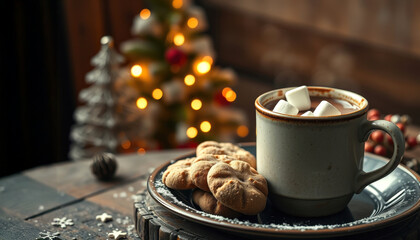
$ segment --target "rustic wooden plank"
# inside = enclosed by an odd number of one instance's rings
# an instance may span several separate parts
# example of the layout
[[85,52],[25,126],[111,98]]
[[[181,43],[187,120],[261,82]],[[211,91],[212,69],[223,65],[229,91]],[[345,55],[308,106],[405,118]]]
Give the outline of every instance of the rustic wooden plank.
[[416,13],[420,10],[420,5],[415,1],[408,0],[392,1],[363,1],[345,0],[341,1],[327,0],[318,1],[304,0],[267,0],[263,1],[257,0],[233,0],[229,1],[217,0],[209,0],[210,4],[218,6],[222,9],[228,8],[243,12],[247,16],[252,15],[261,17],[267,19],[272,22],[281,22],[292,25],[314,29],[333,35],[380,46],[402,51],[413,54],[420,55],[418,38],[418,26],[420,22]]
[[48,186],[45,185],[23,175],[17,174],[0,179],[0,188],[2,189],[0,192],[0,208],[10,216],[14,216],[23,219],[43,212],[71,202],[76,200],[75,198]]
[[1,234],[0,238],[3,240],[29,239],[35,239],[38,235],[43,229],[36,227],[30,223],[20,218],[12,217],[6,212],[0,209],[0,234]]
[[90,171],[90,160],[79,161],[75,162],[67,162],[44,166],[27,171],[22,174],[36,180],[61,192],[63,192],[76,198],[82,198],[126,182],[132,181],[141,176],[147,175],[150,169],[155,167],[160,164],[192,151],[188,149],[179,149],[177,150],[166,150],[147,153],[143,155],[133,154],[118,155],[117,159],[118,167],[115,178],[110,181],[103,182],[96,179]]
[[76,97],[81,90],[87,86],[85,79],[85,74],[93,68],[90,63],[90,59],[100,50],[100,39],[105,33],[105,25],[103,7],[104,1],[96,0],[67,0],[63,2],[64,10],[66,16],[69,48],[69,53],[71,60],[71,68],[73,75]]
[[[420,83],[418,79],[420,72],[420,58],[409,53],[371,44],[321,32],[311,28],[299,27],[282,22],[277,22],[262,16],[210,4],[206,6],[209,18],[210,33],[214,38],[218,61],[223,64],[233,66],[245,73],[249,72],[257,74],[256,81],[264,81],[273,88],[304,85],[319,85],[335,87],[357,92],[367,98],[371,107],[379,108],[382,112],[408,114],[412,116],[414,123],[420,124],[420,93]],[[242,94],[238,90],[238,97]]]
[[[116,229],[129,233],[127,235],[128,239],[139,239],[134,229],[134,224],[132,215],[126,215],[108,208],[103,207],[88,201],[81,201],[74,204],[64,207],[27,221],[37,229],[53,232],[60,232],[60,237],[63,239],[111,239],[106,235]],[[63,228],[52,225],[54,218],[62,218],[65,217],[73,220],[74,225]],[[105,212],[112,216],[112,220],[104,223],[96,219],[96,216]],[[27,239],[34,239],[35,237],[30,238],[24,238]]]
[[141,9],[145,7],[144,1],[134,0],[127,0],[123,1],[107,1],[107,16],[109,19],[110,29],[111,33],[114,38],[117,49],[119,49],[120,44],[124,41],[129,39],[133,37],[131,33],[131,29],[133,22],[134,17],[138,15]]
[[145,176],[136,181],[132,182],[110,189],[107,191],[88,198],[86,200],[94,203],[101,206],[109,208],[124,214],[132,216],[133,214],[133,205],[136,198],[136,194],[140,191],[144,191],[146,188],[146,183],[148,175]]
[[411,27],[410,31],[411,35],[410,39],[410,43],[408,44],[412,50],[412,51],[417,53],[420,52],[420,31],[418,31],[420,28],[420,16],[418,13],[418,9],[420,9],[420,2],[418,1],[413,1],[412,5],[414,5],[410,10],[409,14],[408,14],[411,18],[411,22],[410,27]]

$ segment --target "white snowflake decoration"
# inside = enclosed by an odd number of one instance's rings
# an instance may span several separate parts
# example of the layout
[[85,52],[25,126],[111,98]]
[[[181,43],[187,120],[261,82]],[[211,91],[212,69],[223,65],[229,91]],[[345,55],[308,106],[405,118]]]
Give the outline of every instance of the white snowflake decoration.
[[118,240],[116,239],[125,239],[127,237],[127,233],[126,232],[122,232],[121,230],[116,229],[115,231],[114,229],[112,233],[108,233],[108,237]]
[[73,226],[74,224],[72,219],[68,219],[67,217],[62,217],[64,218],[54,218],[52,223],[50,223],[54,226],[58,226],[62,228],[66,228],[68,226]]
[[106,213],[102,213],[104,214],[98,215],[96,216],[96,220],[99,220],[103,222],[107,222],[112,220],[113,219],[112,216]]
[[48,231],[46,232],[41,232],[39,233],[39,237],[35,239],[38,240],[60,240],[61,238],[59,237],[60,233],[58,232],[52,233]]

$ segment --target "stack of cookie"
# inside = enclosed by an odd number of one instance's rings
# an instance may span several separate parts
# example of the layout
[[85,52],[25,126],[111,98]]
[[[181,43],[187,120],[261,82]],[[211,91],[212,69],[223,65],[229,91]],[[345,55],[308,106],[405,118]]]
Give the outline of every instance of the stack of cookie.
[[249,152],[244,149],[230,143],[220,143],[212,141],[207,141],[200,144],[196,150],[196,157],[180,160],[169,166],[163,175],[162,180],[165,185],[170,188],[179,190],[194,189],[193,196],[193,201],[204,211],[213,214],[221,215],[227,217],[237,217],[242,214],[249,215],[254,215],[264,210],[266,203],[268,192],[266,179],[256,171],[256,161],[254,156]]

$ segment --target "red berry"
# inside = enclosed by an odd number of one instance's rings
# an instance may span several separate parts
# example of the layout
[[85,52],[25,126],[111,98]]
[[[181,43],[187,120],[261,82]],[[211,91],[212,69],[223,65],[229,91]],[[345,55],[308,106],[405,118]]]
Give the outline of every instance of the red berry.
[[372,120],[371,118],[375,118],[379,119],[380,118],[380,114],[379,110],[375,109],[372,109],[368,111],[367,115],[367,119]]
[[417,141],[415,137],[407,137],[406,142],[408,144],[409,148],[415,147],[417,145]]
[[391,136],[390,135],[386,135],[386,139],[388,144],[391,146],[393,146],[394,142],[393,144],[393,140]]
[[381,156],[385,156],[387,155],[387,151],[385,147],[381,145],[377,145],[376,147],[375,145],[374,152],[374,153]]
[[371,142],[365,142],[365,144],[364,148],[365,152],[373,152],[374,146]]
[[380,118],[380,116],[374,116],[376,115],[372,116],[369,118],[368,119],[368,120],[373,121],[381,119]]
[[405,125],[402,123],[396,123],[396,124],[400,129],[402,133],[405,133]]
[[381,130],[377,130],[373,132],[370,137],[371,137],[372,140],[377,143],[382,143],[384,140],[384,134]]
[[384,120],[391,121],[391,119],[393,115],[391,114],[389,114],[385,116],[384,119]]

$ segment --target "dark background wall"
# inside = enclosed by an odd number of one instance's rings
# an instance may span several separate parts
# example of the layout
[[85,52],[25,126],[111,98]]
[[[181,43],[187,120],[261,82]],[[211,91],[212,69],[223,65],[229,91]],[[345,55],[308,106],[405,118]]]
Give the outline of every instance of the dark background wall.
[[3,20],[1,51],[1,114],[2,118],[1,141],[0,176],[7,175],[24,169],[65,159],[68,149],[68,133],[72,120],[72,112],[75,105],[74,96],[73,75],[69,68],[68,46],[66,24],[63,18],[64,13],[61,1],[30,1],[19,0],[15,1],[3,1],[2,6],[3,13],[9,18]]

